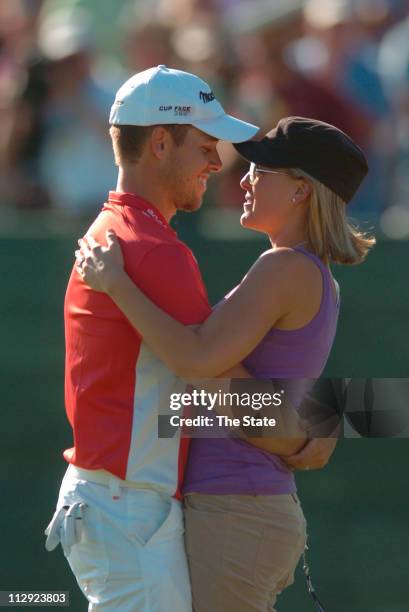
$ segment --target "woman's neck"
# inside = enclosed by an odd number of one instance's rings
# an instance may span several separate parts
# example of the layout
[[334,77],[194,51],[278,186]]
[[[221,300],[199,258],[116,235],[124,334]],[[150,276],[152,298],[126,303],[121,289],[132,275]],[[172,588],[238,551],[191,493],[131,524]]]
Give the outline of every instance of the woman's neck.
[[269,239],[273,249],[282,247],[293,248],[297,246],[304,246],[308,249],[308,241],[304,231],[298,231],[288,232],[283,231],[276,235],[269,234]]

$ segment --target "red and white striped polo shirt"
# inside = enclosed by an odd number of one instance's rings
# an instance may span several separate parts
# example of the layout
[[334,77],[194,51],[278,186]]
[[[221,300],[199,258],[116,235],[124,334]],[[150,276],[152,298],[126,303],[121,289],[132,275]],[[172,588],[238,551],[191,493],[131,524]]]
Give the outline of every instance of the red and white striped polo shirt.
[[[74,269],[69,280],[65,303],[66,362],[65,393],[67,415],[74,433],[74,447],[66,450],[63,455],[67,461],[81,468],[92,470],[103,469],[121,478],[178,496],[187,456],[189,440],[176,435],[173,439],[158,439],[158,406],[168,403],[176,377],[148,348],[141,337],[109,297],[86,286]],[[105,231],[110,228],[114,229],[120,240],[127,272],[144,293],[171,316],[185,324],[198,324],[210,314],[210,308],[196,260],[187,246],[178,239],[176,234],[156,208],[133,194],[110,192],[109,199],[89,231],[99,242],[105,243]]]

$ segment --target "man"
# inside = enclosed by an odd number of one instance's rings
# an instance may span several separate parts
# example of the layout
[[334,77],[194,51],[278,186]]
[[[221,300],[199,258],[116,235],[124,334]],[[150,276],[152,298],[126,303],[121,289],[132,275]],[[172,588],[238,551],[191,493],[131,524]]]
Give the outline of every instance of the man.
[[[146,610],[191,612],[190,588],[183,542],[183,525],[180,490],[188,448],[186,439],[157,439],[157,407],[170,393],[175,377],[148,349],[122,313],[106,295],[89,289],[74,269],[68,285],[65,303],[66,359],[66,410],[74,435],[74,447],[65,451],[64,456],[70,465],[63,481],[55,515],[47,530],[47,547],[50,551],[61,541],[64,552],[80,586],[89,601],[89,610],[131,611]],[[198,324],[208,316],[210,308],[197,264],[190,250],[178,238],[168,223],[177,210],[193,211],[199,209],[210,175],[220,169],[221,163],[216,147],[219,139],[238,142],[250,139],[258,131],[257,127],[227,115],[206,83],[194,75],[160,66],[134,75],[119,90],[111,110],[110,131],[116,162],[119,168],[117,186],[88,232],[103,241],[108,228],[114,229],[120,238],[127,270],[131,277],[160,307],[185,324]]]

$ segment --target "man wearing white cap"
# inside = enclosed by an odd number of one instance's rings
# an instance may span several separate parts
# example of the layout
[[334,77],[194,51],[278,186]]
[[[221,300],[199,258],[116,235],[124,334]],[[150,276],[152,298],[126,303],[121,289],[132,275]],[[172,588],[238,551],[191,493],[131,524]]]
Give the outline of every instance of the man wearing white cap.
[[[158,406],[167,402],[176,377],[149,349],[122,313],[106,295],[88,288],[74,269],[68,284],[65,305],[66,355],[66,410],[74,435],[74,447],[63,452],[69,466],[63,481],[55,515],[47,529],[47,549],[51,550],[60,542],[80,586],[89,601],[89,610],[154,611],[191,612],[189,580],[183,542],[183,525],[180,490],[188,449],[188,439],[158,439]],[[195,211],[200,207],[209,176],[220,169],[221,163],[216,147],[219,139],[238,143],[249,139],[259,131],[257,127],[227,115],[206,83],[194,75],[160,66],[135,74],[119,89],[110,114],[111,133],[116,163],[119,169],[116,191],[112,193],[88,232],[104,243],[107,230],[114,229],[120,240],[128,273],[154,302],[184,324],[198,324],[208,316],[210,308],[197,264],[190,250],[178,238],[168,223],[177,210]]]

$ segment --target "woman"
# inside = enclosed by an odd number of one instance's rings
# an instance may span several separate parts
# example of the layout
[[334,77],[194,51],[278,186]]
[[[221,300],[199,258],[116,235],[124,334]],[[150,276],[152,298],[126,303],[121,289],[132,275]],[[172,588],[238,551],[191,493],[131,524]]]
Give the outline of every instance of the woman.
[[[374,242],[351,226],[346,219],[345,209],[368,171],[365,156],[348,136],[333,126],[311,119],[289,117],[282,120],[264,139],[235,145],[240,154],[250,162],[250,169],[240,183],[246,194],[241,223],[244,227],[266,233],[273,247],[261,255],[240,283],[201,326],[194,329],[183,326],[158,308],[136,288],[124,271],[119,243],[113,233],[107,233],[108,247],[100,247],[90,235],[77,254],[77,270],[91,287],[108,293],[158,356],[181,377],[218,377],[240,362],[255,378],[317,378],[322,373],[335,336],[339,305],[338,289],[329,269],[329,262],[352,264],[361,262]],[[247,442],[231,437],[223,439],[197,439],[192,442],[184,488],[186,503],[186,543],[191,575],[195,611],[258,611],[271,609],[279,592],[293,581],[293,573],[305,545],[305,522],[298,499],[291,467],[317,467],[311,442],[292,440],[282,447],[276,439]],[[326,460],[334,445],[329,443]]]

